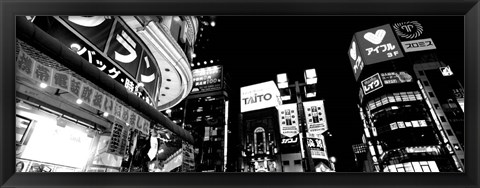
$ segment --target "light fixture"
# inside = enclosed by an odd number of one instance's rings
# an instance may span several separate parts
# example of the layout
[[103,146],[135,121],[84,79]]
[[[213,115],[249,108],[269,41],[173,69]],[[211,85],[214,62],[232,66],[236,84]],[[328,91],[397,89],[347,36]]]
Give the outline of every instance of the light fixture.
[[194,67],[194,64],[193,63],[189,64],[192,66],[190,67]]
[[81,50],[81,46],[80,45],[76,43],[72,43],[70,46],[70,49],[74,52],[76,53]]
[[171,113],[171,109],[167,109],[166,112],[166,113],[170,114]]
[[315,69],[307,69],[309,70],[305,70],[304,74],[305,80],[307,85],[316,84],[317,82],[317,77]]
[[83,101],[81,99],[77,99],[76,102],[78,104],[82,104]]
[[207,61],[204,61],[205,66],[207,63]]
[[108,117],[109,115],[109,113],[108,112],[104,112],[103,115],[104,117]]
[[46,88],[48,85],[47,84],[42,82],[40,85],[41,88]]
[[213,27],[215,27],[216,24],[215,21],[213,21],[209,24]]
[[199,63],[198,61],[197,66],[200,66],[200,62]]
[[194,53],[192,53],[192,58],[196,58],[196,54]]
[[210,59],[210,63],[213,63],[215,61],[211,60]]
[[330,160],[332,163],[336,163],[336,159],[333,155],[332,157],[331,155]]
[[288,81],[287,74],[285,73],[281,73],[283,74],[277,74],[277,84],[279,89],[287,88],[288,86]]
[[165,134],[168,139],[170,139],[170,137],[168,133],[166,134]]

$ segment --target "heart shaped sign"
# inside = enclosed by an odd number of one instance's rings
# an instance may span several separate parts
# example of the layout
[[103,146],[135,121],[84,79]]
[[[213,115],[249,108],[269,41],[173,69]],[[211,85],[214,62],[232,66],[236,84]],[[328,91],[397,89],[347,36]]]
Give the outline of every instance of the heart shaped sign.
[[349,51],[350,57],[354,60],[356,60],[357,57],[356,52],[356,45],[355,41],[353,41],[351,46],[352,46],[350,50]]
[[382,29],[378,29],[380,30],[377,30],[375,34],[371,33],[372,32],[367,32],[364,36],[365,39],[372,43],[377,45],[381,43],[386,33],[386,31]]

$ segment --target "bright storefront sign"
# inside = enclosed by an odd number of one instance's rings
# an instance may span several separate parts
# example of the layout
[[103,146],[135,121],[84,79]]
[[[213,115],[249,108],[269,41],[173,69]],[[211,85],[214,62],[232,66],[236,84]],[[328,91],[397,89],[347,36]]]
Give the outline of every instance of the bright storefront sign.
[[278,107],[280,130],[280,134],[287,137],[292,137],[298,135],[300,131],[299,128],[298,119],[297,104],[293,103],[294,104],[285,104]]
[[261,109],[272,107],[276,107],[282,104],[280,97],[280,93],[274,81],[270,81],[257,84],[244,87],[240,88],[241,94],[241,113],[245,112]]
[[216,65],[218,66],[213,66],[196,69],[192,70],[193,80],[193,87],[191,92],[192,94],[205,92],[214,91],[222,89],[223,83],[222,81],[223,77],[223,68],[224,67]]
[[307,146],[310,150],[311,156],[313,159],[323,159],[328,160],[328,157],[326,149],[324,137],[321,135],[315,138],[311,137],[307,137]]
[[362,87],[365,94],[366,95],[379,89],[383,87],[383,83],[379,74],[380,73],[377,73],[367,78],[361,82]]
[[410,74],[404,71],[399,71],[401,72],[392,72],[380,73],[381,78],[383,82],[383,84],[387,85],[390,84],[397,84],[401,83],[412,82],[413,78]]

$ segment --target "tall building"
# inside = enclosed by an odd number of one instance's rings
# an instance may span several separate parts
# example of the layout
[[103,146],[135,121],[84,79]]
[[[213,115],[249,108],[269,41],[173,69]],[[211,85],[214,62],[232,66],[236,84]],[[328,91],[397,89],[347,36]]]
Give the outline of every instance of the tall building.
[[[422,25],[416,21],[388,24],[355,33],[348,52],[353,71],[359,87],[359,108],[365,131],[364,143],[368,149],[367,153],[371,156],[373,170],[377,172],[452,172],[463,171],[463,166],[454,154],[449,142],[460,143],[452,137],[451,141],[443,135],[444,123],[438,120],[438,115],[431,104],[432,99],[427,96],[424,87],[418,84],[425,80],[416,69],[430,67],[432,65],[415,65],[419,63],[431,63],[422,58],[428,54],[434,54],[436,47],[431,39],[423,31]],[[439,87],[438,92],[446,92]],[[463,119],[458,116],[454,116],[458,119]]]

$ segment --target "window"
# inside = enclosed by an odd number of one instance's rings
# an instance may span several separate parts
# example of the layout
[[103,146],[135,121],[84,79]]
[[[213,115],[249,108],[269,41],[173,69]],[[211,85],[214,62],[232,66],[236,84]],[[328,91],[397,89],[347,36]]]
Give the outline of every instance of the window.
[[423,81],[424,85],[426,86],[430,86],[428,81]]
[[438,109],[439,108],[439,104],[434,103],[436,104],[434,104],[435,109]]
[[440,116],[440,118],[442,122],[446,122],[446,120],[444,116]]
[[294,160],[294,164],[296,165],[300,165],[301,164],[301,160]]
[[283,161],[283,165],[288,166],[289,166],[289,161]]
[[420,70],[419,73],[419,75],[423,76],[424,74],[425,76],[424,71]]
[[454,144],[453,143],[455,150],[461,150],[461,149],[459,144]]
[[433,93],[434,92],[428,92],[429,96],[431,97],[435,97]]
[[449,136],[453,136],[453,133],[451,129],[446,129],[446,131],[448,135]]

